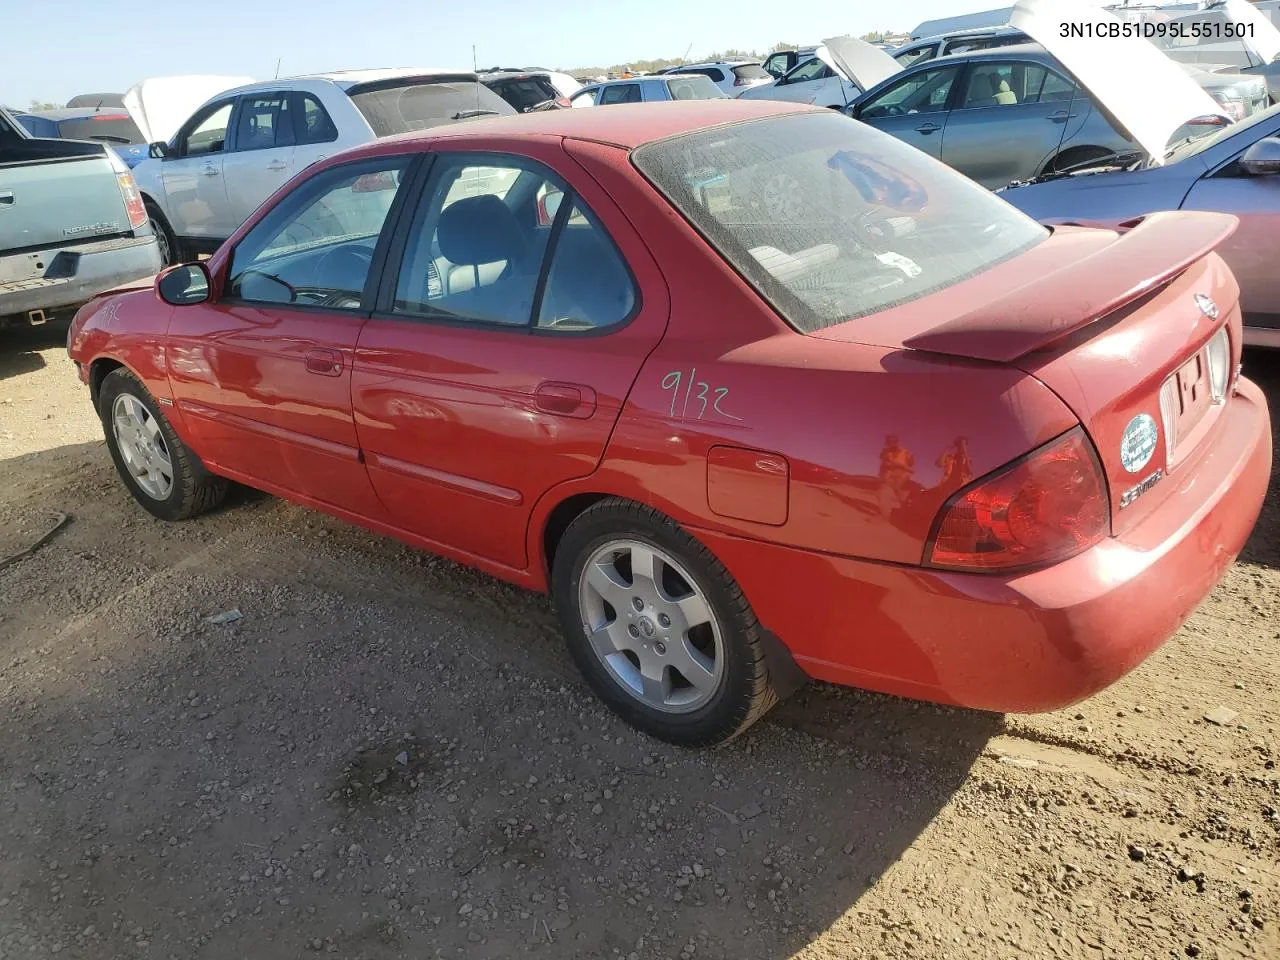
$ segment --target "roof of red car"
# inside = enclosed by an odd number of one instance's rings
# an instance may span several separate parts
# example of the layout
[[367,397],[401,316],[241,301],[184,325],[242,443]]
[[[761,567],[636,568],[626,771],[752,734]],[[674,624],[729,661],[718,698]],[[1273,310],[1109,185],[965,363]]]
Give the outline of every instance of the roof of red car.
[[714,125],[815,110],[811,106],[779,101],[726,99],[610,105],[606,107],[574,108],[477,120],[384,139],[379,143],[477,136],[555,136],[601,142],[629,149],[653,141]]

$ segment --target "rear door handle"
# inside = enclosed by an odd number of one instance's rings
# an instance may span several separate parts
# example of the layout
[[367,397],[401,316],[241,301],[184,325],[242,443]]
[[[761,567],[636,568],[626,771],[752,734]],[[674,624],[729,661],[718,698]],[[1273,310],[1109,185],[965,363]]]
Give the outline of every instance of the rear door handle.
[[942,129],[940,125],[930,121],[923,124],[914,129],[923,134],[929,134]]
[[280,171],[286,169],[286,164],[282,161],[276,160],[267,165],[267,169],[270,171]]
[[1070,115],[1069,111],[1065,110],[1058,110],[1046,117],[1051,121],[1057,123],[1061,123],[1066,121]]
[[535,393],[535,404],[538,410],[550,414],[580,419],[590,418],[596,410],[596,393],[591,387],[578,384],[555,382],[544,382],[537,387]]
[[15,203],[15,197],[12,191],[7,191],[3,192],[0,192],[0,208],[7,208],[12,207]]
[[307,372],[324,376],[337,377],[342,373],[344,365],[342,352],[337,350],[318,348],[307,349],[305,356],[305,364]]

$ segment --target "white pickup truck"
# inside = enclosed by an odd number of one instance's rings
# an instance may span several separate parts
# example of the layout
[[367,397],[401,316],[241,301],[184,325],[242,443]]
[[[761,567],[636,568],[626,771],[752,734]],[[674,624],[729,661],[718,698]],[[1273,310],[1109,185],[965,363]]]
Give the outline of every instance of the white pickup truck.
[[107,289],[157,273],[161,265],[160,251],[129,169],[114,151],[102,143],[34,138],[4,110],[0,108],[0,326],[40,324],[70,311]]
[[224,90],[195,111],[167,141],[150,143],[150,157],[133,168],[166,263],[178,262],[216,249],[276,190],[300,170],[333,153],[378,138],[486,116],[516,114],[515,109],[481,82],[475,73],[424,69],[390,69],[340,72],[256,83]]

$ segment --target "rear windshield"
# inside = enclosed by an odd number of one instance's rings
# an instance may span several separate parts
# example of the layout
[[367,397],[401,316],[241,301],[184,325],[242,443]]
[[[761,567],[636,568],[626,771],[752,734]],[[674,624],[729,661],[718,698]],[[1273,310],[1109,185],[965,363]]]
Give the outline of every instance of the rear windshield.
[[678,77],[665,80],[672,99],[677,100],[689,100],[698,99],[721,98],[726,96],[715,83],[705,75]]
[[491,115],[511,115],[518,111],[486,86],[477,81],[424,82],[411,80],[404,83],[388,84],[384,83],[352,88],[348,95],[379,138]]
[[906,303],[946,288],[1030,249],[1049,235],[1047,230],[980,186],[905,143],[834,112],[824,111],[726,125],[653,142],[633,152],[634,164],[794,328],[807,333]]
[[524,78],[496,81],[492,88],[504,99],[518,110],[522,111],[560,96],[547,78],[538,77],[526,77]]
[[139,144],[144,142],[143,136],[128,114],[121,115],[105,115],[63,120],[58,123],[60,136],[64,139],[93,140],[117,144]]
[[732,72],[737,79],[746,80],[773,80],[772,75],[763,69],[760,65],[754,64],[737,65],[732,68]]

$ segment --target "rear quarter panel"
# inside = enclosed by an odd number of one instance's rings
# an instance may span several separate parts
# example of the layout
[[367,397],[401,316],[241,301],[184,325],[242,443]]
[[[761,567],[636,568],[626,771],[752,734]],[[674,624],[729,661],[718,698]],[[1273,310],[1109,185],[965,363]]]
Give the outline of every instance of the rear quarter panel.
[[[910,351],[808,337],[793,331],[631,166],[624,152],[595,144],[569,142],[569,151],[629,215],[660,267],[670,293],[671,314],[666,335],[650,356],[632,388],[597,475],[556,493],[557,498],[594,488],[651,504],[686,525],[820,551],[917,565],[938,508],[957,487],[1018,457],[1076,424],[1076,419],[1049,389],[1020,371],[979,362],[953,360]],[[716,445],[760,453],[764,472],[776,470],[779,455],[787,472],[785,521],[780,523],[771,503],[756,518],[728,517],[711,509],[707,460]]]

